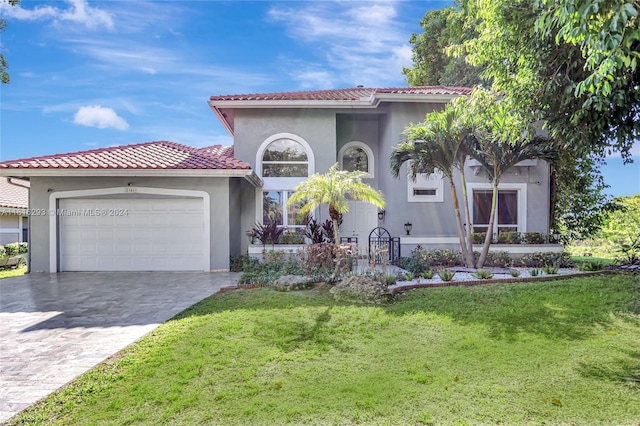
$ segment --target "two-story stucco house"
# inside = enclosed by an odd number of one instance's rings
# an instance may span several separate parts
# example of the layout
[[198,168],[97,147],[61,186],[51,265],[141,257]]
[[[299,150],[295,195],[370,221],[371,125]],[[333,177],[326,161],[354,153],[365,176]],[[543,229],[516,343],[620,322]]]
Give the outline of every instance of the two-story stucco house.
[[[336,161],[345,169],[367,171],[369,184],[383,193],[388,203],[383,213],[365,203],[353,203],[341,226],[341,235],[358,237],[359,244],[366,245],[368,234],[379,225],[401,240],[403,253],[420,244],[426,247],[456,247],[458,242],[448,183],[438,174],[422,176],[415,182],[405,177],[394,179],[389,172],[389,157],[407,124],[423,121],[426,113],[442,108],[451,98],[471,93],[467,87],[424,87],[377,89],[359,87],[350,89],[241,95],[210,96],[209,105],[233,138],[233,147],[194,148],[168,142],[155,142],[11,161],[0,162],[0,175],[30,179],[31,271],[180,270],[212,270],[229,268],[229,256],[244,253],[250,244],[244,233],[266,217],[277,217],[280,225],[295,229],[301,225],[292,208],[287,211],[286,202],[294,187],[313,173],[325,173]],[[530,161],[513,168],[501,181],[496,229],[547,233],[549,229],[549,166],[542,161]],[[490,185],[480,167],[470,163],[467,174],[475,230],[487,230]],[[411,235],[405,234],[404,223],[412,223]],[[321,220],[328,217],[322,209],[317,214]]]

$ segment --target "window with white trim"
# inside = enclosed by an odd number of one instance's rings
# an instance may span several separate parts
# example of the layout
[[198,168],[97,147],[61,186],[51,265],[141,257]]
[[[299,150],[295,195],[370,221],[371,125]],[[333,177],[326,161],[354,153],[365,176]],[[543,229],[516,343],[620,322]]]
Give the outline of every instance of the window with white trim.
[[[519,208],[518,203],[518,190],[511,189],[507,190],[500,189],[498,193],[497,205],[493,233],[510,232],[518,232],[518,227]],[[487,232],[489,221],[491,216],[492,190],[477,189],[473,191],[473,216],[474,232]]]
[[304,219],[299,217],[299,213],[302,203],[287,207],[288,198],[293,194],[293,191],[263,191],[262,210],[262,223],[266,224],[275,222],[278,226],[302,230],[305,226]]
[[301,144],[291,139],[284,138],[273,141],[269,144],[264,151],[262,158],[262,177],[307,177],[309,174],[309,160],[305,149]]
[[439,170],[435,170],[434,173],[430,174],[423,173],[416,176],[415,182],[409,174],[408,178],[408,202],[444,202],[444,183],[443,185],[444,176]]
[[374,177],[374,163],[373,152],[367,144],[357,141],[352,141],[343,146],[338,153],[339,163],[342,170],[350,171],[360,171],[368,173],[370,178]]

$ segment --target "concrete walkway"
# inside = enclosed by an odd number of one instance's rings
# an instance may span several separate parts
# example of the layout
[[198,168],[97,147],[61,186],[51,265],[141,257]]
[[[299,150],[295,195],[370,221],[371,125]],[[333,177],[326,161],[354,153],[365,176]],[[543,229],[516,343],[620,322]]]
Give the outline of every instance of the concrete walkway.
[[4,421],[142,337],[189,306],[216,292],[223,286],[235,285],[239,277],[238,273],[80,273],[34,274],[0,280],[0,422]]

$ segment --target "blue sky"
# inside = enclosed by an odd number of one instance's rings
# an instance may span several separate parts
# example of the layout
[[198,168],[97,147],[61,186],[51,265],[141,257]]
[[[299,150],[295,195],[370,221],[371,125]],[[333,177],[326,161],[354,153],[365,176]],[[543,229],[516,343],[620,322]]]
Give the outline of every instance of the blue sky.
[[[158,140],[168,140],[194,146],[231,145],[232,139],[205,103],[210,95],[355,87],[360,84],[370,87],[406,86],[401,69],[411,64],[410,34],[422,31],[418,23],[427,10],[446,7],[450,1],[197,1],[91,1],[87,0],[41,1],[22,0],[18,7],[10,7],[0,0],[0,12],[9,24],[2,38],[3,51],[10,65],[11,83],[0,87],[1,107],[0,160],[4,160]],[[622,167],[621,158],[611,158],[603,173],[613,195],[640,194],[640,147],[635,148],[635,164]]]

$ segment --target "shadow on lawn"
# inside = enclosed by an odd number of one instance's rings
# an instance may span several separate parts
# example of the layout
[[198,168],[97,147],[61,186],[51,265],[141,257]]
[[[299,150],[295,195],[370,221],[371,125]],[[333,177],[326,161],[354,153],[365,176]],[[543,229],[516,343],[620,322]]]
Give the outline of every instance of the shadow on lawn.
[[[569,279],[565,281],[515,284],[493,284],[482,286],[421,289],[399,295],[394,303],[380,306],[389,314],[400,316],[420,312],[431,313],[448,317],[460,324],[483,324],[487,326],[491,337],[501,339],[516,339],[519,333],[533,333],[553,339],[584,339],[593,334],[594,326],[599,325],[605,329],[612,323],[612,314],[619,312],[640,313],[640,278],[621,275],[609,275]],[[197,304],[178,315],[175,319],[191,316],[238,309],[259,311],[264,310],[306,307],[327,307],[312,329],[298,330],[296,339],[304,339],[314,335],[329,319],[331,306],[354,305],[347,302],[336,302],[326,287],[307,291],[282,293],[265,289],[238,291],[215,295]],[[295,321],[295,318],[285,317],[284,322]],[[639,321],[630,316],[628,321]],[[255,291],[261,292],[257,298]]]

